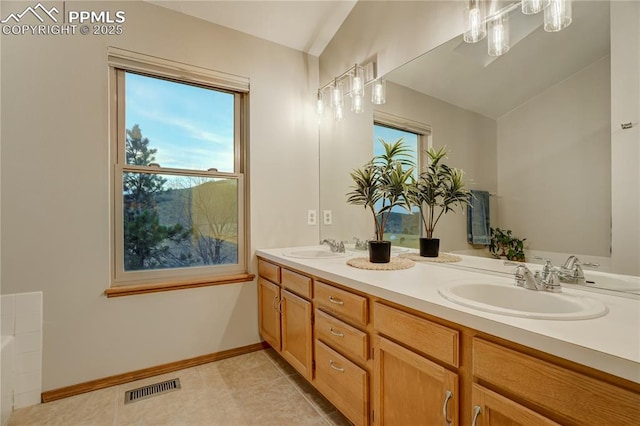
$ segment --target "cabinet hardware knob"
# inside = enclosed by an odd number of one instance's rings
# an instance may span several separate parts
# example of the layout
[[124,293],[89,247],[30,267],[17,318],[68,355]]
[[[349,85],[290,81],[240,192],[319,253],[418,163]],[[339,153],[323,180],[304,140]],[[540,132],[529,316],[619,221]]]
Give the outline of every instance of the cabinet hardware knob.
[[278,299],[278,295],[275,295],[273,300],[272,302],[272,306],[274,310],[278,311],[278,308],[276,303]]
[[329,301],[332,303],[339,305],[344,305],[344,301],[343,301],[339,299],[333,298],[333,296],[329,296]]
[[344,337],[344,333],[340,332],[338,332],[334,331],[332,327],[329,328],[329,333],[335,336],[340,337]]
[[481,412],[481,407],[476,405],[474,408],[472,424],[472,426],[476,426],[477,424],[477,419]]
[[345,369],[342,367],[337,367],[333,360],[330,360],[329,363],[331,368],[340,372],[343,373],[345,372]]
[[444,423],[444,426],[451,426],[453,422],[448,419],[448,404],[449,400],[453,397],[453,393],[451,391],[447,390],[445,393],[445,398],[442,410]]

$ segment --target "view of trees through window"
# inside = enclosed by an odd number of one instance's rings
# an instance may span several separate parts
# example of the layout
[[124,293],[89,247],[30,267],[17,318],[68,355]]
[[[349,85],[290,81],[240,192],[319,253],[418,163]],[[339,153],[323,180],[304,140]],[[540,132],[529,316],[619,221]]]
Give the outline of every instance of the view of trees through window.
[[[392,242],[392,245],[415,248],[419,248],[419,239],[421,235],[421,226],[419,213],[416,208],[411,213],[401,207],[396,207],[392,210],[385,228],[384,239]],[[379,155],[383,153],[384,149],[380,141],[382,139],[387,142],[394,142],[402,138],[404,144],[412,153],[417,166],[419,162],[420,142],[420,135],[411,132],[380,124],[375,122],[374,127],[374,138],[373,142],[374,150],[374,155]],[[417,177],[418,167],[416,167],[415,177]]]
[[[126,73],[126,135],[124,148],[126,161],[122,174],[123,254],[125,271],[135,271],[238,263],[238,219],[239,181],[235,176],[211,176],[218,171],[208,172],[209,167],[234,173],[233,153],[234,149],[233,94],[130,73]],[[148,128],[159,140],[153,140],[142,133]]]

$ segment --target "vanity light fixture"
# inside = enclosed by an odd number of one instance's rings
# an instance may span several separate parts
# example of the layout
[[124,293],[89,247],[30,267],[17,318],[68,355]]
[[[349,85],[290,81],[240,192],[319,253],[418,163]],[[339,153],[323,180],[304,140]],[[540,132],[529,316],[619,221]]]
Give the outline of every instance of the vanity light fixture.
[[508,14],[504,13],[489,21],[488,48],[488,56],[500,56],[508,51],[510,47],[509,42],[509,37]]
[[[571,0],[525,0],[515,1],[497,10],[499,4],[497,0],[465,0],[464,5],[464,27],[463,40],[468,43],[475,43],[485,38],[488,32],[488,56],[499,56],[506,53],[510,49],[508,18],[509,13],[520,6],[522,14],[531,15],[544,11],[544,31],[549,32],[557,32],[569,26],[572,21],[571,8]],[[485,1],[489,4],[489,11],[485,16]]]
[[386,81],[381,78],[375,80],[373,84],[372,93],[372,103],[376,105],[380,105],[386,103]]
[[475,43],[484,39],[487,34],[487,29],[485,7],[484,3],[480,0],[469,0],[465,2],[464,14],[463,12],[464,26],[465,30],[463,36],[465,42],[470,43]]
[[324,92],[329,89],[330,96],[330,100],[329,104],[333,111],[334,118],[338,121],[342,120],[344,116],[344,98],[347,97],[351,99],[351,111],[357,114],[364,111],[364,106],[365,88],[373,83],[372,94],[372,103],[377,104],[384,103],[385,96],[384,89],[384,81],[380,80],[376,80],[376,71],[374,62],[370,62],[364,65],[355,64],[355,65],[329,83],[319,89],[316,101],[316,111],[319,115],[323,115],[325,108]]
[[521,10],[523,14],[527,15],[536,14],[542,11],[550,4],[550,0],[522,0],[521,6]]
[[551,0],[549,6],[544,9],[544,30],[548,32],[557,32],[569,26],[572,21],[572,4],[571,0]]
[[320,116],[324,114],[325,109],[324,98],[324,90],[318,90],[316,104],[316,113]]

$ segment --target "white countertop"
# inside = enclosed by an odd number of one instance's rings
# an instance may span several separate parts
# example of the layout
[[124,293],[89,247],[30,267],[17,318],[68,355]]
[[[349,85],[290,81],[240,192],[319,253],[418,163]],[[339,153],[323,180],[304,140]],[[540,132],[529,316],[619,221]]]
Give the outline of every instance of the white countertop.
[[[346,265],[347,258],[321,259],[305,259],[288,257],[283,254],[291,248],[257,250],[256,255],[295,269],[405,306],[437,317],[536,349],[636,382],[640,384],[640,299],[583,291],[564,287],[563,292],[597,299],[606,304],[609,310],[607,314],[598,318],[582,320],[547,320],[513,317],[481,311],[456,304],[445,299],[437,292],[439,287],[461,282],[513,284],[513,278],[475,271],[459,269],[426,262],[416,262],[415,266],[406,270],[390,271],[376,271],[359,269]],[[364,257],[368,253],[362,252],[351,257]],[[475,261],[473,257],[462,256],[463,260]]]

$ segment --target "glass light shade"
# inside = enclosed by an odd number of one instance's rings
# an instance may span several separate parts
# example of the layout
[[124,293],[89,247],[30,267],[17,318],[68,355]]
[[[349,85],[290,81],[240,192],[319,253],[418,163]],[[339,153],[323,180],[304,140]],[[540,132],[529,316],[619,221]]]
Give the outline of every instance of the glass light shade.
[[522,13],[528,15],[532,14],[536,14],[540,12],[550,4],[550,0],[522,0],[521,7]]
[[364,110],[364,106],[363,97],[358,94],[352,94],[352,99],[351,110],[356,113],[362,113]]
[[354,71],[351,77],[351,92],[352,96],[360,96],[360,97],[364,96],[364,71],[362,67],[357,65],[354,67]]
[[332,108],[336,108],[343,105],[343,95],[342,82],[340,81],[335,81],[335,82],[331,89],[331,104]]
[[319,115],[323,115],[325,110],[324,96],[324,92],[320,90],[319,90],[317,95],[316,106],[316,113]]
[[571,24],[572,20],[572,7],[571,0],[551,0],[551,1],[548,7],[544,9],[544,30],[548,32],[556,32],[565,28]]
[[343,106],[341,105],[337,105],[334,109],[334,118],[336,121],[340,121],[343,119],[344,115]]
[[500,56],[506,53],[510,49],[509,38],[508,14],[503,14],[493,19],[489,22],[488,35],[488,56]]
[[384,104],[386,101],[386,81],[382,79],[378,79],[374,81],[372,89],[372,98],[371,100],[373,104],[378,105]]
[[463,13],[464,25],[465,30],[463,36],[464,41],[468,43],[475,43],[485,38],[487,34],[486,16],[484,3],[480,0],[466,0]]

